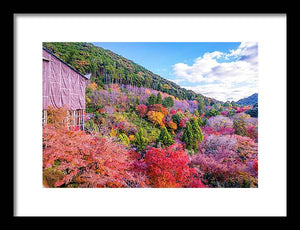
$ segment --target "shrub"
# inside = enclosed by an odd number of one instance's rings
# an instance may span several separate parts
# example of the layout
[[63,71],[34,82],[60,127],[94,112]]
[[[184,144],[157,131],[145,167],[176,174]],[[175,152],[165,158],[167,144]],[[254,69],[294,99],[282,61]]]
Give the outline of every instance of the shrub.
[[188,166],[189,160],[188,156],[183,149],[181,145],[176,143],[164,149],[156,148],[152,148],[147,151],[145,157],[145,162],[148,166],[147,175],[149,180],[148,183],[151,187],[161,188],[182,187],[192,187],[193,184],[194,186],[197,184],[200,188],[203,183],[196,183],[195,180],[197,174],[195,170],[194,170]]
[[224,154],[231,155],[233,155],[236,151],[237,142],[236,138],[230,135],[221,135],[223,136],[215,135],[206,135],[204,139],[201,144],[201,150],[200,148],[201,153],[208,155],[210,154],[217,157],[217,158],[224,157]]
[[181,128],[185,128],[186,126],[187,119],[183,118],[182,118],[179,123],[179,127]]
[[160,104],[156,104],[149,106],[148,110],[150,111],[154,111],[163,113],[164,116],[167,116],[168,112],[168,111],[165,107]]
[[213,187],[257,187],[257,170],[256,166],[257,162],[257,145],[250,138],[237,135],[218,136],[212,135],[205,138],[201,144],[201,148],[199,154],[192,156],[191,166],[197,169],[202,176],[203,181],[207,184]]
[[124,145],[128,146],[130,143],[130,141],[128,137],[125,133],[121,133],[118,137],[122,142]]
[[175,113],[172,117],[172,119],[179,127],[180,123],[181,120],[184,116],[182,112],[179,112]]
[[91,119],[86,122],[85,123],[85,129],[88,133],[97,132],[98,134],[99,130],[99,129],[98,125],[94,122],[95,121]]
[[219,128],[219,131],[216,131],[212,128],[208,126],[206,127],[201,127],[201,128],[204,134],[205,133],[207,135],[212,135],[210,134],[219,135],[230,135],[234,134],[235,130],[232,128]]
[[64,127],[71,126],[73,122],[71,114],[69,112],[67,107],[55,108],[51,106],[49,106],[49,108],[47,110],[47,122],[48,124],[52,124],[56,127]]
[[132,173],[131,170],[131,165],[135,160],[127,149],[122,145],[112,141],[110,138],[98,138],[80,131],[72,131],[65,128],[57,128],[52,125],[45,125],[43,131],[43,172],[44,180],[52,187],[131,187],[133,186],[142,187],[144,184],[143,178]]
[[215,130],[215,131],[219,131],[225,128],[233,128],[233,121],[230,119],[226,117],[221,115],[217,115],[217,116],[212,117],[208,119],[208,126],[209,126]]
[[145,117],[145,116],[147,112],[147,106],[143,104],[139,104],[141,105],[138,105],[136,109],[137,111],[141,117]]
[[156,141],[156,142],[158,145],[161,144],[164,146],[169,146],[173,144],[174,143],[176,142],[172,139],[172,137],[169,133],[166,127],[163,127],[161,130],[160,134],[157,140]]
[[145,150],[147,145],[148,145],[149,141],[148,139],[143,136],[145,136],[143,128],[140,128],[138,132],[135,134],[134,143],[136,145],[137,149],[137,151],[143,151]]
[[171,121],[168,122],[168,127],[172,129],[172,130],[176,130],[177,128],[177,124],[171,120]]
[[235,134],[243,136],[248,136],[248,129],[245,121],[243,120],[235,120],[234,123],[233,128],[234,126]]
[[213,108],[211,109],[207,112],[206,111],[206,116],[211,117],[215,116],[220,115],[220,112],[217,110]]

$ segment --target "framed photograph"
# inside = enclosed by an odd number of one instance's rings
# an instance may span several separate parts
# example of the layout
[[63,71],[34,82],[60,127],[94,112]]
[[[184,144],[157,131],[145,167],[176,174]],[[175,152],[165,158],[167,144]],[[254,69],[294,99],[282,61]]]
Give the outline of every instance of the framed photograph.
[[[15,173],[14,191],[15,203],[14,216],[20,216],[198,216],[272,216],[285,217],[287,212],[286,92],[287,76],[287,14],[90,14],[37,14],[14,14],[15,37],[14,42],[15,56],[14,60],[16,108]],[[279,103],[281,109],[274,110]]]

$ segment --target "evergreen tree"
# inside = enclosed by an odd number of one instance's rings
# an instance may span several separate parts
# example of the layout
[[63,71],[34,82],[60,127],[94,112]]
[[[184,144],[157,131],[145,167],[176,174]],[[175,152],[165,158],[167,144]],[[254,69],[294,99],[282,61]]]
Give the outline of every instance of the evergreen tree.
[[194,149],[194,139],[193,130],[192,126],[190,122],[187,122],[182,136],[182,140],[186,145],[186,149],[190,150]]
[[162,104],[163,100],[162,102],[162,97],[160,91],[157,95],[156,102],[156,104]]
[[231,108],[232,106],[230,102],[231,101],[226,101],[223,105],[224,107]]
[[201,126],[199,127],[203,126],[203,122],[201,118],[202,117],[198,117],[197,121],[199,126]]
[[213,108],[209,110],[206,114],[206,115],[211,117],[215,116],[220,115],[220,112],[217,110]]
[[171,145],[176,142],[172,139],[172,137],[165,126],[161,129],[161,130],[160,134],[156,141],[157,144],[160,143],[165,146],[167,146]]
[[203,139],[203,134],[201,129],[198,123],[197,119],[191,119],[191,121],[186,123],[186,128],[185,126],[184,132],[182,137],[182,141],[186,144],[186,149],[190,150],[194,150],[195,153],[199,152],[198,151],[198,142],[201,142]]
[[195,109],[193,112],[193,114],[197,117],[199,117],[199,113],[198,110]]
[[147,104],[149,106],[155,104],[156,104],[156,96],[153,94],[151,94],[148,99]]
[[197,120],[198,121],[198,125],[201,127],[204,127],[207,123],[208,119],[204,117],[203,120],[200,116]]
[[172,116],[172,120],[178,125],[176,126],[179,126],[181,119],[185,116],[180,112],[178,112]]
[[250,115],[252,117],[258,117],[258,107],[255,107],[255,108],[251,110],[247,110],[245,113]]
[[204,99],[201,97],[198,102],[198,110],[199,114],[201,114],[205,113],[204,104]]
[[121,133],[118,137],[127,147],[129,145],[130,141],[128,137],[125,133]]
[[137,95],[135,102],[135,106],[138,106],[140,103],[139,95],[138,97]]
[[163,101],[162,105],[167,108],[170,108],[174,106],[174,101],[172,97],[168,96],[169,97],[166,97]]
[[230,117],[234,115],[235,114],[236,114],[235,110],[233,109],[232,109],[228,111],[227,116]]
[[143,128],[140,128],[138,132],[135,135],[134,144],[136,145],[137,149],[137,151],[143,151],[146,149],[146,145],[147,146],[149,141],[147,137],[146,139],[144,136],[144,132]]
[[[191,119],[191,123],[192,127],[194,133],[193,134],[196,142],[200,141],[201,143],[203,139],[203,134],[201,129],[197,121],[197,119],[193,119],[195,118]],[[198,151],[198,146],[197,149]],[[196,152],[196,149],[195,150]]]

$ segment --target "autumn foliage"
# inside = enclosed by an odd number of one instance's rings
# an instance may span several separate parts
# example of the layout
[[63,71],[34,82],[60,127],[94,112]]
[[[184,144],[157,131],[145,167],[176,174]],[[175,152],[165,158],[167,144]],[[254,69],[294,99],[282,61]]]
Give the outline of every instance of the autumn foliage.
[[87,134],[82,131],[71,131],[65,128],[56,128],[52,125],[45,125],[43,135],[43,156],[44,184],[48,187],[135,187],[144,187],[143,178],[135,175],[131,170],[131,165],[135,160],[129,151],[123,145],[116,142],[109,138],[98,138]]
[[50,124],[54,125],[56,127],[67,127],[72,125],[73,121],[71,114],[69,112],[67,107],[55,108],[54,108],[51,106],[50,106],[47,111],[47,123]]
[[147,112],[147,106],[143,104],[139,104],[136,109],[139,114],[141,117],[145,117],[145,116]]
[[159,148],[151,148],[146,152],[145,162],[148,166],[147,176],[148,176],[147,184],[152,187],[167,188],[185,187],[189,187],[193,185],[199,187],[206,187],[196,178],[197,174],[196,171],[188,166],[189,158],[187,154],[184,150],[181,145],[175,143],[172,145],[163,149]]
[[164,114],[160,112],[153,111],[149,111],[147,114],[147,116],[149,120],[150,121],[154,124],[157,125],[162,126],[160,127],[164,126],[163,120],[164,116]]
[[99,87],[95,82],[89,84],[87,88],[87,111],[83,131],[72,127],[72,120],[67,108],[54,109],[50,107],[47,113],[47,123],[43,127],[43,181],[45,187],[123,188],[130,187],[179,188],[230,187],[258,187],[258,160],[257,152],[258,130],[257,119],[243,112],[247,108],[219,106],[202,106],[200,114],[197,100],[181,100],[173,97],[174,106],[167,106],[164,102],[170,95],[149,89],[113,84]]

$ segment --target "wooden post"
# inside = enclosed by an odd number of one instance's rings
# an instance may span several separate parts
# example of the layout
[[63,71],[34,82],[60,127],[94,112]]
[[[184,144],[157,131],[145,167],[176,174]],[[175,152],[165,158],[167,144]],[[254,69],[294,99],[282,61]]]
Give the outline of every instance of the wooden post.
[[77,126],[76,125],[76,113],[74,109],[72,112],[73,114],[72,118],[73,116],[73,127]]
[[43,110],[42,115],[43,115],[42,120],[43,125],[46,124],[47,124],[47,110]]
[[82,129],[84,132],[84,108],[82,111]]

